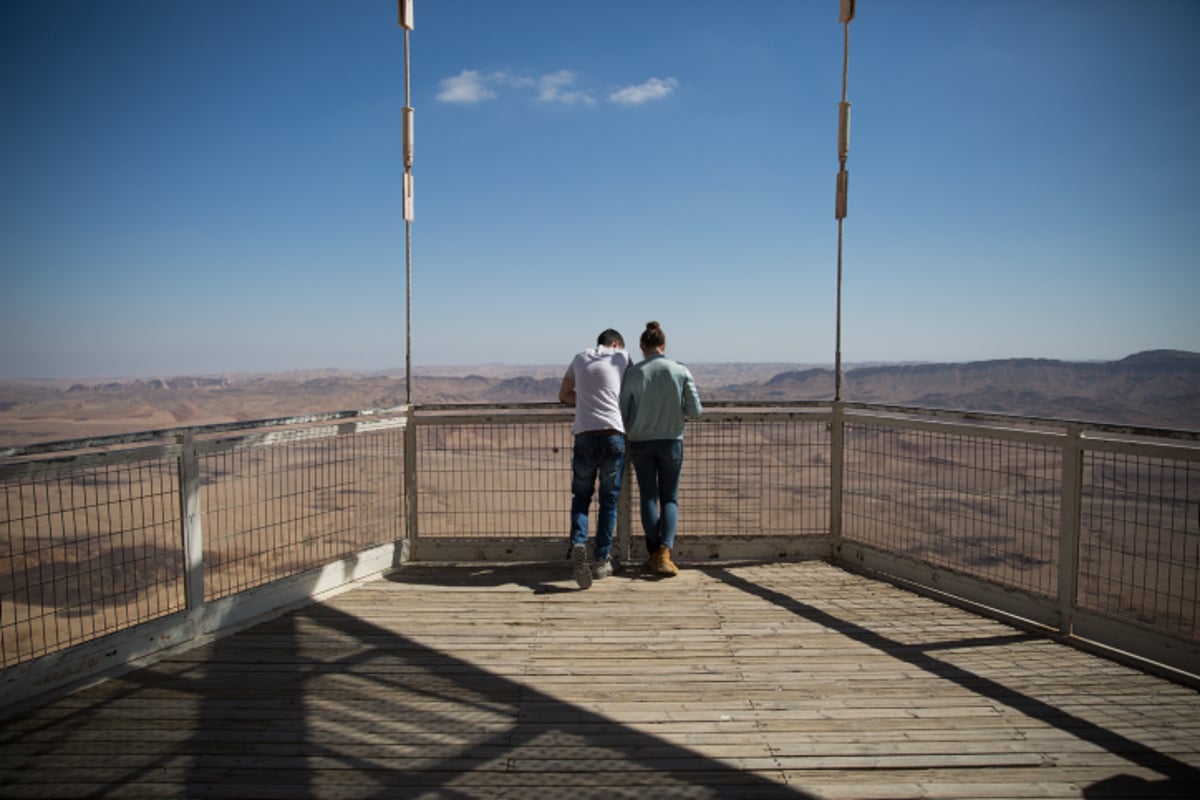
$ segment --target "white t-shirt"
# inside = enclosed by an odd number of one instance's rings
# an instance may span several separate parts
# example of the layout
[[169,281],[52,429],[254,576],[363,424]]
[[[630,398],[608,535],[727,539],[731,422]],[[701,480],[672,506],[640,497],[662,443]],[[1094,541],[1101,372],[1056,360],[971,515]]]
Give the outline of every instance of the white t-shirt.
[[624,432],[619,402],[622,380],[629,363],[629,357],[625,350],[602,346],[598,346],[578,353],[574,358],[566,374],[573,375],[576,395],[575,417],[573,434],[609,429]]

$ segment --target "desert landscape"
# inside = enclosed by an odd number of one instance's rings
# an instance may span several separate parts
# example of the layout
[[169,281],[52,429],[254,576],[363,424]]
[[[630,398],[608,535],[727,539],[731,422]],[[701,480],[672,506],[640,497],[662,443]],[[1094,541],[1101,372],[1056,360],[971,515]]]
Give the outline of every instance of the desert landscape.
[[[406,390],[403,370],[365,374],[333,369],[301,372],[68,380],[0,379],[0,447],[237,421],[265,419],[323,412],[392,407],[404,403]],[[1159,349],[1105,362],[1073,362],[1027,358],[955,363],[880,364],[849,365],[844,368],[843,399],[851,401],[998,413],[1200,431],[1200,353]],[[555,402],[564,365],[489,365],[413,368],[412,399],[417,404]],[[689,364],[707,402],[831,400],[834,393],[833,371],[828,366],[774,363]]]

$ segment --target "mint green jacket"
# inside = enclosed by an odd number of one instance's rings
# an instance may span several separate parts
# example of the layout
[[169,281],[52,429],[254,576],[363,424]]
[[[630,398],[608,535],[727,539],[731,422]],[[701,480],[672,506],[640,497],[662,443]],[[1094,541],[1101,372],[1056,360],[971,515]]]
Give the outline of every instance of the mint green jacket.
[[685,419],[699,417],[703,410],[694,378],[686,366],[660,354],[655,354],[629,368],[626,372],[620,395],[620,409],[625,424],[626,436],[629,441],[642,441],[682,439],[684,431]]

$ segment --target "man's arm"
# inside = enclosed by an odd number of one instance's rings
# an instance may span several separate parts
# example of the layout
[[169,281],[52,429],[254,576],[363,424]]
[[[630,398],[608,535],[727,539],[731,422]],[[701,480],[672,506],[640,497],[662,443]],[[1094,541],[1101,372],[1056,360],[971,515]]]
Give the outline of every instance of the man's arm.
[[575,406],[576,402],[575,381],[573,372],[569,372],[563,377],[559,392],[559,397],[560,401],[569,406]]

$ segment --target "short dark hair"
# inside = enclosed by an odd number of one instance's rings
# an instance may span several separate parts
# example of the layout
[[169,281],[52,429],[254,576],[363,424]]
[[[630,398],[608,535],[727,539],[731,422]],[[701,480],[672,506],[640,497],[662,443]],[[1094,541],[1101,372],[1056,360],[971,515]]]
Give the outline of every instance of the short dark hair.
[[610,328],[600,333],[597,339],[597,345],[611,347],[617,344],[624,349],[625,343],[620,333],[614,329]]

